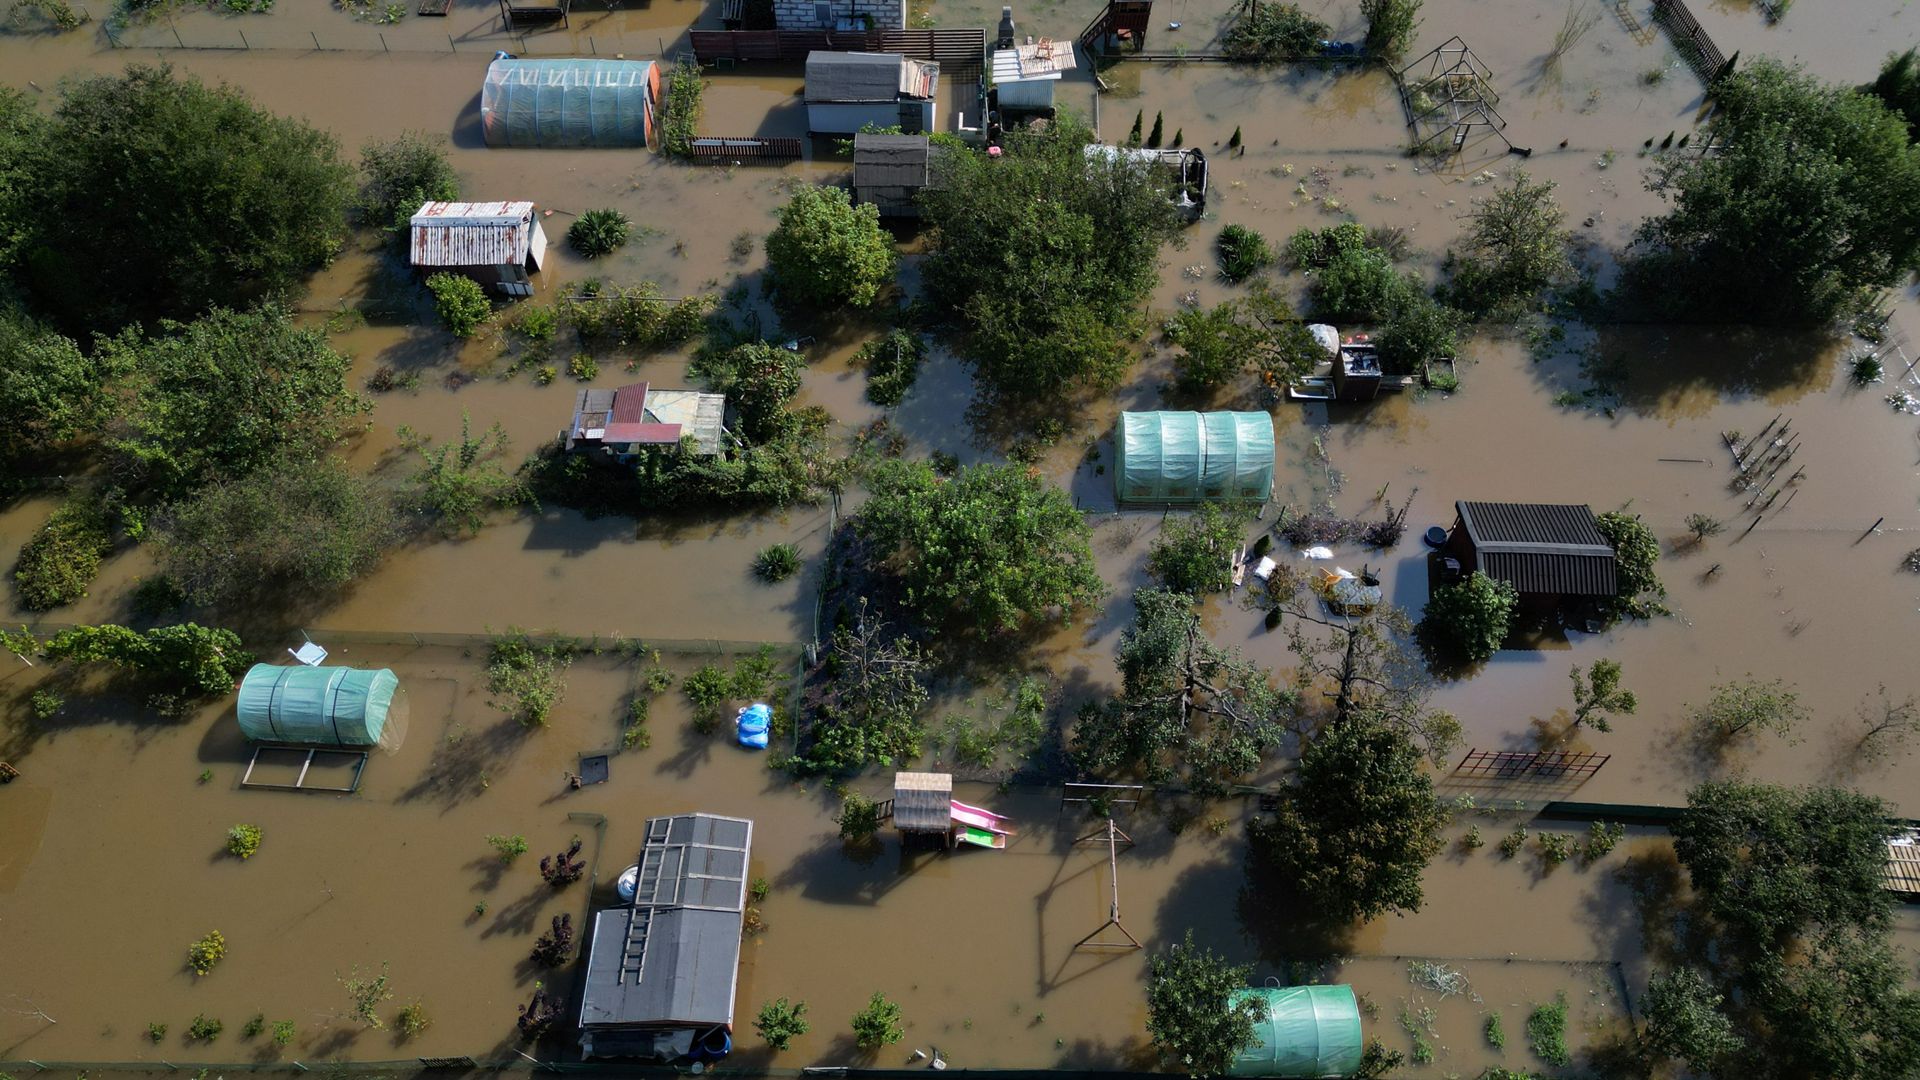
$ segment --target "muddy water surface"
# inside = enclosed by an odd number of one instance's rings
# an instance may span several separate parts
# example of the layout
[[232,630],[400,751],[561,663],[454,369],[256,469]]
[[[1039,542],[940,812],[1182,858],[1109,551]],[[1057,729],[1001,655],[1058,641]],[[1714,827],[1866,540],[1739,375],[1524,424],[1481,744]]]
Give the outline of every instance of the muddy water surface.
[[[347,663],[393,665],[408,690],[409,735],[350,798],[238,791],[244,756],[228,706],[164,726],[126,705],[81,706],[38,728],[25,725],[25,700],[41,673],[5,661],[6,752],[25,776],[0,792],[0,953],[10,961],[0,1016],[0,1059],[237,1060],[281,1055],[235,1034],[255,1011],[300,1026],[286,1059],[506,1056],[514,1007],[531,989],[526,949],[552,916],[607,901],[580,886],[556,895],[532,873],[536,856],[586,836],[602,884],[630,860],[646,816],[695,809],[753,817],[766,932],[747,941],[738,1009],[781,995],[808,1000],[816,1028],[775,1064],[857,1063],[844,1020],[876,989],[904,1005],[909,1047],[938,1048],[957,1065],[1116,1067],[1141,1060],[1143,955],[1074,952],[1114,897],[1105,851],[1071,843],[1090,827],[1045,790],[975,786],[964,796],[1014,816],[1020,833],[1007,852],[846,851],[834,834],[830,798],[691,728],[674,694],[654,704],[652,749],[617,756],[610,784],[569,795],[561,781],[580,753],[612,746],[636,670],[607,656],[577,664],[551,730],[523,733],[487,705],[478,647],[359,644],[527,625],[607,638],[796,642],[812,634],[811,576],[768,587],[746,572],[754,550],[795,541],[817,571],[828,510],[631,522],[548,508],[496,522],[475,539],[406,548],[345,596],[266,616],[269,654],[309,629]],[[1897,696],[1918,690],[1908,658],[1920,586],[1898,563],[1916,544],[1916,421],[1846,382],[1834,344],[1739,331],[1601,328],[1539,362],[1512,340],[1472,341],[1458,396],[1389,397],[1369,407],[1279,406],[1279,497],[1370,515],[1375,492],[1414,501],[1410,525],[1449,522],[1453,499],[1577,500],[1642,513],[1668,545],[1662,571],[1676,616],[1514,650],[1438,692],[1480,748],[1531,749],[1564,727],[1568,667],[1613,656],[1642,700],[1638,715],[1578,744],[1613,756],[1578,798],[1670,805],[1707,774],[1855,784],[1917,814],[1909,755],[1868,766],[1857,759],[1858,710],[1882,682]],[[1554,182],[1602,280],[1637,222],[1660,207],[1640,182],[1640,145],[1697,122],[1702,93],[1639,3],[1605,17],[1551,70],[1542,63],[1562,10],[1523,0],[1429,0],[1419,46],[1460,33],[1494,72],[1508,139],[1535,152],[1524,162],[1490,139],[1438,169],[1403,155],[1408,134],[1392,82],[1377,71],[1246,70],[1209,63],[1132,62],[1061,84],[1061,98],[1117,140],[1140,112],[1213,153],[1210,218],[1167,254],[1155,314],[1236,294],[1212,274],[1211,241],[1221,223],[1249,224],[1272,238],[1345,218],[1407,230],[1415,269],[1435,270],[1473,198],[1518,166]],[[194,13],[126,32],[148,49],[112,50],[95,27],[66,37],[0,36],[0,80],[45,94],[62,76],[159,58],[335,132],[347,147],[414,129],[445,137],[469,196],[537,200],[557,252],[538,285],[546,303],[592,276],[723,295],[784,337],[762,294],[762,240],[790,182],[840,180],[849,167],[823,142],[786,167],[687,168],[642,151],[488,151],[478,139],[477,83],[491,51],[653,57],[715,17],[695,0],[659,0],[630,10],[576,14],[572,28],[507,38],[491,5],[463,1],[450,17],[376,27],[315,3],[246,19]],[[1636,836],[1593,868],[1449,851],[1427,874],[1428,905],[1329,942],[1300,938],[1280,914],[1240,898],[1242,803],[1208,807],[1178,835],[1153,811],[1125,823],[1138,843],[1118,857],[1123,925],[1150,946],[1186,932],[1274,977],[1350,979],[1371,1003],[1367,1031],[1408,1052],[1416,1029],[1439,1053],[1426,1075],[1530,1064],[1518,1037],[1498,1056],[1479,1035],[1488,1009],[1517,1034],[1531,1006],[1567,994],[1576,1049],[1616,1034],[1649,963],[1637,903],[1669,857],[1659,836]],[[410,385],[376,397],[369,429],[346,450],[356,467],[405,472],[401,425],[442,440],[499,422],[518,456],[553,438],[570,413],[575,383],[536,384],[508,335],[447,338],[379,243],[360,237],[300,304],[354,360],[356,382],[390,366]],[[1109,430],[1115,411],[1167,404],[1168,357],[1156,344],[1126,386],[1086,408],[1042,466],[1096,516],[1096,555],[1116,594],[1107,612],[1040,642],[1029,659],[1071,703],[1112,683],[1111,653],[1161,515],[1112,512]],[[1001,449],[965,427],[972,386],[958,361],[937,351],[913,393],[891,414],[868,405],[851,359],[864,328],[813,329],[804,400],[825,406],[848,433],[888,414],[914,451],[991,460]],[[1883,52],[1920,38],[1914,5],[1799,6],[1774,28],[1746,4],[1695,5],[1725,50],[1794,56],[1831,80],[1864,81]],[[1757,743],[1715,759],[1685,738],[1684,706],[1745,672],[1793,681],[1815,718],[1797,743]],[[1806,479],[1753,530],[1728,477],[1722,430],[1753,432],[1782,412],[1801,434]],[[703,131],[790,135],[804,129],[795,70],[752,66],[712,73]],[[351,1024],[338,976],[390,964],[396,1006],[418,997],[436,1022],[413,1044]],[[596,205],[623,208],[644,230],[619,254],[593,265],[558,243],[571,214]],[[1162,0],[1152,48],[1206,52],[1217,39],[1227,0]],[[63,622],[123,617],[147,556],[122,552]],[[1284,642],[1232,600],[1212,604],[1207,625],[1220,639],[1284,670]],[[1341,565],[1382,567],[1392,601],[1417,610],[1426,595],[1422,557],[1410,545],[1386,556],[1341,550]],[[1554,394],[1582,388],[1579,351],[1625,369],[1623,400],[1610,412],[1554,406]],[[600,383],[683,384],[685,352],[599,355]],[[1071,37],[1099,7],[1082,0],[1017,11],[1023,32]],[[56,505],[43,497],[0,510],[0,551],[13,552]],[[187,942],[218,926],[231,951],[215,975],[195,981],[181,966]],[[1471,989],[1445,996],[1408,978],[1411,957],[1434,957],[1466,971]],[[999,5],[937,0],[925,13],[942,26],[991,25]],[[245,865],[219,853],[226,827],[258,822],[267,844]],[[481,838],[524,833],[534,852],[501,870]],[[180,1041],[194,1013],[224,1018],[228,1034],[208,1048]],[[1698,547],[1681,540],[1689,512],[1723,517],[1730,530]],[[1314,4],[1345,38],[1361,30],[1348,4]],[[1904,341],[1917,324],[1910,292],[1893,320]],[[1310,969],[1286,961],[1331,950],[1349,961]],[[1522,789],[1478,794],[1532,800],[1573,794]],[[1224,152],[1237,125],[1247,150]]]

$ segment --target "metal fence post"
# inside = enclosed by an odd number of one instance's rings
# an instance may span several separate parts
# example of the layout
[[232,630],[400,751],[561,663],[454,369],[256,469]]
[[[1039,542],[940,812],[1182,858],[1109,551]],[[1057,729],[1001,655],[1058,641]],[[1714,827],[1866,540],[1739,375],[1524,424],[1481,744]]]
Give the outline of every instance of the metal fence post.
[[185,47],[176,27],[170,24],[170,29],[176,38],[176,42],[179,47],[183,49]]
[[313,39],[314,45],[316,51],[321,51],[321,47],[317,37],[317,32],[310,31],[310,35]]
[[377,32],[377,35],[381,41],[384,52],[390,55],[390,48],[384,37],[384,32]]
[[239,36],[243,43],[243,48],[250,51],[250,44],[244,34],[244,30],[236,28]]
[[457,53],[457,45],[454,40],[453,36],[449,33],[447,36],[449,41],[451,51]]

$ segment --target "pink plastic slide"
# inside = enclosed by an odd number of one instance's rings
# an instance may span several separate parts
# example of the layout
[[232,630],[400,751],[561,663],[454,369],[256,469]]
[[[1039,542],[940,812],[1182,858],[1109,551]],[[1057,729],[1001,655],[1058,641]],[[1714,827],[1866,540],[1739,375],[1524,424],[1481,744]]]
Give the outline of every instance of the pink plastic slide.
[[1007,826],[1008,818],[984,809],[959,802],[950,800],[950,814],[953,821],[964,825],[987,830],[994,833],[1007,834],[1013,831]]

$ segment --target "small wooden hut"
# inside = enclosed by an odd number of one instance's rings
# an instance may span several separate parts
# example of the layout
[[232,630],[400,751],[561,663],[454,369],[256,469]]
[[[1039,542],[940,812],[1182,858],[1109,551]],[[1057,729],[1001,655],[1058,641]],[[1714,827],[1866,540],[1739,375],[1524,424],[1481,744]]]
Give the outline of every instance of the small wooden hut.
[[895,827],[904,836],[937,836],[946,844],[952,825],[952,796],[953,782],[951,773],[911,772],[896,772],[893,803],[893,819]]

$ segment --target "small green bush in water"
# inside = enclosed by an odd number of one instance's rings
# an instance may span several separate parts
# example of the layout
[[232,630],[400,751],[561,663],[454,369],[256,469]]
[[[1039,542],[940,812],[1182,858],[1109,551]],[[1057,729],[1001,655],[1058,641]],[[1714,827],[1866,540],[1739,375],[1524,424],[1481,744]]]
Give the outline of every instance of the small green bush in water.
[[627,242],[630,236],[631,224],[627,216],[618,210],[601,208],[584,211],[569,227],[567,234],[569,244],[584,257],[595,258],[609,254]]
[[91,498],[81,497],[64,502],[19,550],[14,573],[15,587],[22,607],[40,613],[84,598],[105,556],[112,552],[112,541],[103,509]]
[[503,863],[510,863],[528,850],[529,846],[525,838],[519,835],[502,835],[494,834],[486,837],[486,842],[492,847]]
[[233,855],[243,860],[248,859],[259,850],[262,840],[262,830],[256,825],[243,823],[233,826],[227,833],[227,850]]
[[460,338],[470,337],[491,312],[491,305],[483,289],[477,282],[460,275],[443,272],[430,276],[426,281],[426,286],[434,296],[436,312],[451,333]]
[[1230,282],[1239,283],[1273,263],[1274,255],[1266,240],[1257,232],[1243,226],[1231,224],[1223,228],[1216,242],[1216,250],[1220,263],[1220,274]]
[[875,1049],[900,1042],[905,1035],[901,1023],[901,1011],[899,1006],[885,998],[883,994],[875,992],[866,1006],[852,1018],[851,1024],[857,1046],[863,1049]]
[[846,840],[861,841],[868,839],[877,831],[880,823],[879,808],[875,802],[857,791],[847,791],[843,796],[842,804],[836,816],[841,837]]
[[779,582],[791,576],[800,568],[800,559],[796,545],[788,543],[771,545],[757,553],[753,562],[753,570],[756,576],[768,582]]
[[198,1041],[213,1041],[224,1029],[223,1023],[218,1018],[210,1018],[198,1013],[191,1022],[187,1030],[187,1036],[189,1040]]
[[806,1006],[805,1001],[791,1002],[785,996],[764,1004],[755,1021],[755,1028],[759,1035],[775,1050],[786,1050],[792,1038],[806,1034],[811,1026],[805,1018]]
[[220,931],[212,930],[206,936],[190,945],[188,951],[188,965],[195,975],[208,975],[225,955],[225,941]]
[[1571,1055],[1565,1043],[1565,1033],[1568,1009],[1563,996],[1552,1003],[1534,1007],[1527,1020],[1527,1032],[1532,1051],[1543,1060],[1557,1067],[1563,1067],[1571,1063]]

